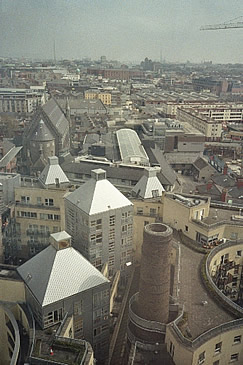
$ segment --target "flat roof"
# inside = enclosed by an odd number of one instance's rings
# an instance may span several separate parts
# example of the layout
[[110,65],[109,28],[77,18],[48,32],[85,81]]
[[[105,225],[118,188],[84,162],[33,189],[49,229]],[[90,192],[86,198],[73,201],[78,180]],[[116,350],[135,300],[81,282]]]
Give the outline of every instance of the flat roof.
[[[191,335],[191,340],[193,340],[206,331],[225,323],[236,319],[229,313],[228,313],[212,299],[208,292],[206,291],[201,279],[199,271],[200,264],[205,254],[200,254],[181,244],[181,255],[179,297],[180,304],[184,304],[184,310],[188,316],[188,321],[185,329],[181,329],[186,338],[188,335],[188,329]],[[205,305],[202,304],[203,301],[208,303]]]

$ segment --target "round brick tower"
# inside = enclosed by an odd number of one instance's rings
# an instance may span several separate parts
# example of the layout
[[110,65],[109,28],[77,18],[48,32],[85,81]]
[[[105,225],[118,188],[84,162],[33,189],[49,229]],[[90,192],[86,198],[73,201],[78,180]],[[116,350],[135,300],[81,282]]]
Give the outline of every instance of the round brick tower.
[[168,323],[169,313],[170,278],[170,257],[172,246],[172,229],[167,225],[159,223],[153,223],[145,226],[144,231],[142,250],[141,265],[139,289],[139,295],[137,305],[138,315],[146,320],[155,321],[163,323]]

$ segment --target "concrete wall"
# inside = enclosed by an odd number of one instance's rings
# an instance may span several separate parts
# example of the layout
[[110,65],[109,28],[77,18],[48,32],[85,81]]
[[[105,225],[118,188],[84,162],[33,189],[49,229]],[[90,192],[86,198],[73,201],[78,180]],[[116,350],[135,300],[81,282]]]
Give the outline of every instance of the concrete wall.
[[25,291],[24,284],[22,281],[3,279],[5,278],[0,278],[0,301],[15,302],[25,302]]
[[[179,339],[170,328],[167,328],[166,337],[167,351],[170,352],[171,342],[174,346],[174,353],[173,360],[176,365],[196,365],[200,364],[207,365],[213,365],[218,359],[220,365],[227,365],[231,363],[238,365],[243,363],[242,341],[243,341],[243,326],[227,331],[223,332],[219,335],[213,337],[209,340],[197,348],[193,347],[188,347],[182,344]],[[239,358],[236,362],[231,361],[231,355],[237,353],[239,354]],[[221,352],[215,352],[215,345],[222,342]],[[242,336],[241,343],[234,343],[234,336]],[[199,355],[203,353],[205,350],[205,361],[200,363],[199,360]]]

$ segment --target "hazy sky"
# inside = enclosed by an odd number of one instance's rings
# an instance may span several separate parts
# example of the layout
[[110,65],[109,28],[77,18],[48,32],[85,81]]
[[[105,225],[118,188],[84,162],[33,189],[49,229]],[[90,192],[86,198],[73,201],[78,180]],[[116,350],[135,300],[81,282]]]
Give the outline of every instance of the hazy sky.
[[81,58],[85,57],[98,58],[102,55],[106,55],[108,59],[116,59],[124,61],[140,61],[146,57],[159,60],[162,51],[162,57],[169,61],[183,61],[187,60],[199,62],[205,60],[222,63],[233,62],[243,62],[243,29],[222,30],[214,31],[199,31],[200,25],[221,23],[243,15],[243,0],[0,0],[0,56],[9,56],[39,58],[53,58],[53,42],[55,38],[57,58]]

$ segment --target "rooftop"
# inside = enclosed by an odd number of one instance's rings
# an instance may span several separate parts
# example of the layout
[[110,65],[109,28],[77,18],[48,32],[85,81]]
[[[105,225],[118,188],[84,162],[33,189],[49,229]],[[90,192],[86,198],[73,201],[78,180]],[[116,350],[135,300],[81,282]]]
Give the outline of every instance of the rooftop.
[[122,160],[126,159],[127,158],[131,158],[136,157],[149,161],[146,151],[145,151],[137,134],[134,130],[130,129],[121,129],[116,132],[116,133],[121,156]]
[[90,215],[95,214],[128,206],[132,206],[132,203],[112,184],[106,179],[106,171],[102,169],[96,169],[91,171],[91,179],[81,186],[76,190],[67,196],[66,199],[86,213]]
[[57,185],[68,184],[69,182],[68,178],[67,177],[60,166],[58,161],[58,157],[54,156],[48,158],[48,163],[45,167],[40,176],[39,179],[42,184],[46,186],[51,185]]
[[87,260],[76,250],[72,247],[67,247],[60,250],[56,249],[53,245],[49,245],[48,247],[19,267],[17,270],[23,280],[33,294],[41,305],[45,306],[97,286],[109,281]]
[[[181,244],[180,286],[179,297],[179,302],[184,305],[184,309],[188,316],[188,320],[187,333],[190,333],[190,340],[194,339],[206,331],[236,318],[221,308],[211,297],[206,291],[201,279],[199,269],[200,263],[204,255],[196,252]],[[203,301],[208,303],[206,305],[202,305]],[[184,333],[184,334],[187,338],[188,334]]]

